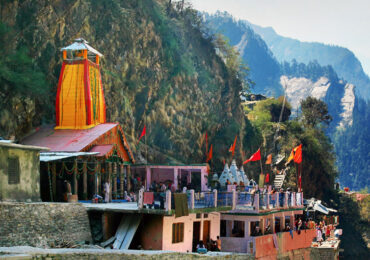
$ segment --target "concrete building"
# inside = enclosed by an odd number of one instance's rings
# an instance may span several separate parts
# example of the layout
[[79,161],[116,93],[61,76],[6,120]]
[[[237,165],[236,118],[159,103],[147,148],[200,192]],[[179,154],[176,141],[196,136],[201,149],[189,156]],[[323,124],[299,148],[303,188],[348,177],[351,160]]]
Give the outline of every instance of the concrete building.
[[40,175],[39,166],[40,164],[39,159],[41,150],[47,150],[47,148],[43,147],[24,145],[17,144],[0,141],[0,201],[40,201]]

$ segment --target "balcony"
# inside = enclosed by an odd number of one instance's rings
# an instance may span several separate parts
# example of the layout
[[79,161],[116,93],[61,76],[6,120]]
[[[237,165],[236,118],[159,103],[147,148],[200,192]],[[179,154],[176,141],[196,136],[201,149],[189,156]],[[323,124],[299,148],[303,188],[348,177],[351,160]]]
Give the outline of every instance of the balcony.
[[[276,192],[272,194],[266,193],[259,193],[253,194],[249,192],[232,190],[231,192],[213,190],[215,191],[197,192],[190,190],[185,193],[186,194],[188,209],[193,212],[213,209],[216,211],[227,211],[237,213],[257,213],[285,209],[294,209],[303,207],[303,193],[287,192]],[[174,194],[168,190],[165,192],[146,192],[140,189],[138,199],[138,208],[145,211],[157,210],[165,213],[169,213],[175,209],[174,200]]]

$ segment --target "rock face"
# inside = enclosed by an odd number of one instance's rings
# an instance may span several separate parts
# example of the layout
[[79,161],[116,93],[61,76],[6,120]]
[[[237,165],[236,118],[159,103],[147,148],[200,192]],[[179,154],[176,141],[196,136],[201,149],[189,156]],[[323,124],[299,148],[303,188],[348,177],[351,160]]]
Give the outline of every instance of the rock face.
[[[300,102],[310,96],[323,100],[329,100],[338,108],[329,107],[329,111],[336,111],[333,118],[339,118],[333,123],[338,127],[344,128],[352,125],[353,119],[353,112],[355,101],[354,84],[344,84],[343,81],[339,81],[334,84],[326,77],[321,77],[316,81],[303,77],[292,77],[290,78],[283,74],[280,79],[281,86],[284,86],[288,100],[292,106],[293,113],[300,108]],[[329,88],[334,88],[334,92],[339,92],[340,97],[338,99],[338,95],[333,95]],[[332,101],[336,98],[336,102]]]
[[[51,2],[24,0],[26,1],[7,1],[0,6],[1,22],[7,24],[15,33],[16,37],[8,42],[7,48],[27,47],[30,55],[45,74],[50,84],[49,95],[33,100],[35,108],[24,114],[19,114],[22,120],[29,122],[26,128],[16,125],[10,128],[1,128],[2,135],[6,138],[14,134],[14,128],[20,129],[15,133],[18,139],[29,132],[30,128],[36,127],[42,123],[54,123],[54,113],[55,92],[62,61],[60,48],[69,44],[76,38],[83,37],[93,46],[105,55],[101,62],[103,83],[107,107],[107,122],[120,122],[129,139],[136,140],[145,124],[147,128],[147,144],[151,147],[148,155],[149,161],[164,162],[172,161],[191,162],[203,162],[205,158],[201,141],[203,135],[206,130],[209,136],[221,136],[228,132],[227,138],[221,138],[214,150],[214,161],[222,165],[220,156],[227,153],[227,149],[239,128],[243,129],[245,120],[241,109],[239,95],[242,85],[239,79],[229,71],[222,59],[216,54],[211,39],[205,39],[197,21],[196,13],[190,9],[179,10],[168,6],[168,1],[155,0],[101,1],[84,0],[80,1],[55,1]],[[131,147],[135,151],[145,150],[140,143],[137,147]]]

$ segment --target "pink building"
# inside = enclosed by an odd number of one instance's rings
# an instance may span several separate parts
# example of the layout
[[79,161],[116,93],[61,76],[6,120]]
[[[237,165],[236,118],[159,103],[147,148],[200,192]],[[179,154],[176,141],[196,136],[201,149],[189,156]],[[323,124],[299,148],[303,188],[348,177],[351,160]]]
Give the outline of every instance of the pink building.
[[236,193],[233,209],[227,212],[222,212],[220,224],[220,233],[222,244],[222,251],[231,252],[249,253],[260,259],[276,259],[277,256],[288,256],[293,254],[294,250],[301,250],[300,255],[303,255],[305,259],[309,259],[310,253],[309,249],[316,233],[314,229],[302,230],[301,232],[293,231],[296,220],[302,216],[303,212],[303,193],[287,193],[261,194],[251,194],[247,192],[233,192]]
[[208,173],[208,164],[188,165],[155,165],[151,164],[149,165],[134,165],[132,168],[132,173],[133,177],[139,177],[143,180],[143,184],[146,190],[150,190],[150,186],[155,180],[157,184],[161,182],[169,184],[170,183],[174,186],[175,190],[181,189],[185,186],[189,186],[198,191],[207,191]]

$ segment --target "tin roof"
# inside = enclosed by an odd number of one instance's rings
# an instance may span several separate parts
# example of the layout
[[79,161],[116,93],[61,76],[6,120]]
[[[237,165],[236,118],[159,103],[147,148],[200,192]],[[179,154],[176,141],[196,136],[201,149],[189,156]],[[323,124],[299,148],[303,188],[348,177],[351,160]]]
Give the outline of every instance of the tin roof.
[[88,46],[88,42],[82,38],[78,38],[74,40],[76,41],[70,45],[66,47],[61,48],[61,52],[62,51],[64,50],[69,51],[87,50],[92,53],[100,56],[101,57],[104,55],[102,54],[98,51],[89,45]]
[[68,158],[82,156],[97,156],[97,153],[95,152],[78,152],[72,153],[74,152],[69,153],[63,152],[41,152],[40,155],[40,161],[45,162],[54,161]]
[[44,127],[40,129],[33,134],[29,136],[22,140],[22,144],[29,145],[33,145],[49,147],[51,152],[79,152],[84,150],[88,146],[92,143],[100,136],[109,131],[118,125],[117,123],[104,123],[88,129],[61,129],[55,130],[53,126]]
[[97,145],[92,148],[89,152],[92,152],[97,153],[96,156],[101,157],[109,157],[112,153],[114,150],[114,146],[113,144],[109,144],[107,145]]

